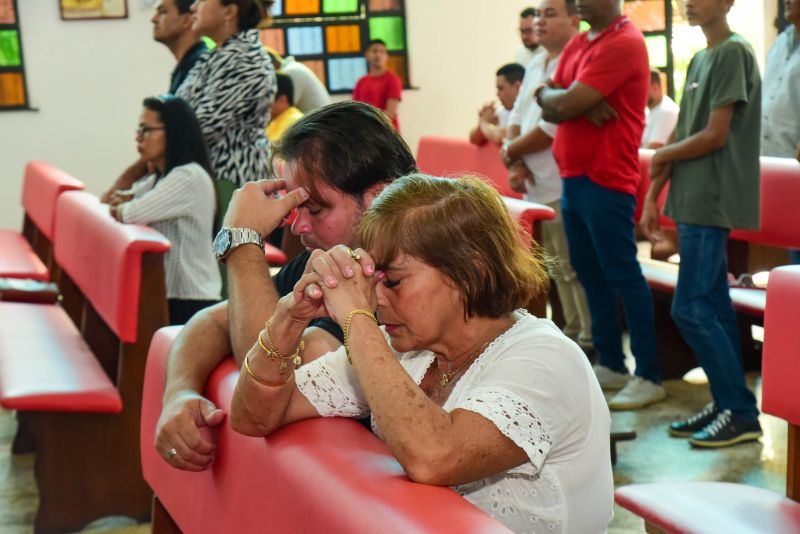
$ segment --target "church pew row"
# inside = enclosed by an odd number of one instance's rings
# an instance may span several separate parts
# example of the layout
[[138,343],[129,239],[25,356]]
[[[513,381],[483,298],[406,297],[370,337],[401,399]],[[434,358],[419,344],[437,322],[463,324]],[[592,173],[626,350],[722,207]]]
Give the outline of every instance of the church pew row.
[[644,519],[647,532],[678,534],[710,534],[714,533],[741,534],[758,532],[781,533],[800,533],[800,405],[797,401],[797,385],[800,381],[800,363],[797,358],[798,346],[796,331],[800,321],[800,266],[777,267],[771,272],[766,301],[762,380],[762,408],[764,412],[788,421],[787,474],[786,496],[748,485],[724,482],[649,483],[624,486],[615,491],[615,502]]
[[[384,443],[355,421],[338,418],[308,420],[292,424],[265,438],[246,437],[232,430],[227,420],[207,433],[217,444],[214,465],[208,470],[197,473],[173,469],[155,450],[155,429],[161,409],[167,353],[181,327],[168,327],[156,333],[148,357],[142,413],[141,439],[142,465],[145,478],[155,493],[152,518],[153,533],[182,532],[283,532],[288,533],[323,532],[355,534],[388,531],[399,533],[449,532],[480,533],[509,532],[504,527],[449,489],[411,483]],[[239,370],[232,358],[228,358],[215,370],[206,386],[205,395],[227,413]]]
[[[796,199],[800,197],[800,164],[794,160],[782,158],[761,157],[761,219],[759,229],[751,231],[735,230],[730,233],[729,262],[732,254],[743,254],[746,262],[747,248],[750,244],[756,244],[782,248],[800,248],[800,229],[796,207]],[[697,365],[690,348],[685,343],[670,317],[671,300],[677,284],[679,266],[668,262],[645,258],[639,260],[643,273],[653,292],[662,374],[663,378],[678,378]],[[757,371],[760,367],[760,357],[752,339],[751,329],[753,325],[762,326],[766,301],[766,293],[763,289],[734,287],[729,290],[737,315],[744,354],[745,369]],[[646,190],[650,183],[649,164],[653,151],[641,150],[640,155],[642,178],[640,192]],[[662,215],[661,222],[664,227],[675,228],[674,222]],[[667,198],[665,193],[660,199],[661,206]],[[644,197],[643,192],[639,197],[640,205]],[[737,270],[729,264],[729,270]]]
[[60,194],[69,190],[80,190],[85,187],[80,181],[64,172],[42,161],[31,161],[26,165],[23,182],[22,201],[24,216],[22,232],[8,229],[0,229],[0,277],[31,279],[45,281],[50,278],[49,270],[51,266],[52,242],[55,229],[55,221],[54,217],[56,202]]
[[161,234],[147,227],[117,223],[95,196],[78,190],[59,195],[55,212],[59,227],[54,239],[54,257],[58,270],[62,299],[57,305],[0,302],[0,406],[18,412],[19,432],[31,438],[35,456],[35,474],[40,500],[34,528],[38,532],[77,531],[99,516],[124,515],[146,521],[150,513],[151,493],[142,476],[138,438],[145,359],[152,334],[167,323],[167,313],[163,255],[171,245]]

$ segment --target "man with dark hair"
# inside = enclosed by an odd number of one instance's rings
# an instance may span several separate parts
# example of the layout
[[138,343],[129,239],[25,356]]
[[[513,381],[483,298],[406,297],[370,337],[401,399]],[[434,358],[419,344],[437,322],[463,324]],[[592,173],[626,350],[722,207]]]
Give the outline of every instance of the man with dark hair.
[[525,72],[525,68],[515,62],[502,66],[496,73],[496,93],[499,103],[489,102],[480,109],[478,115],[479,120],[478,125],[471,130],[469,138],[471,143],[478,145],[482,145],[488,142],[500,144],[505,136],[510,111],[517,97]]
[[541,51],[534,27],[534,19],[537,13],[536,9],[532,7],[527,7],[520,13],[519,30],[521,41],[521,45],[518,49],[515,55],[515,62],[520,64],[527,68],[536,56]]
[[402,81],[398,75],[388,69],[388,53],[386,43],[380,39],[373,39],[368,43],[365,54],[368,66],[368,73],[358,80],[352,95],[353,100],[370,104],[382,110],[390,119],[395,128],[399,131],[398,112],[399,104],[402,99],[402,92],[403,86]]
[[679,107],[668,95],[664,94],[660,72],[654,68],[651,72],[645,127],[642,138],[641,146],[650,149],[658,149],[667,143],[674,130],[678,119]]
[[[173,467],[190,470],[208,469],[213,461],[215,445],[201,434],[200,427],[220,425],[225,414],[201,394],[204,384],[214,368],[231,352],[240,364],[262,329],[265,319],[271,316],[280,297],[289,293],[305,271],[313,249],[328,249],[338,244],[354,245],[354,231],[364,211],[385,185],[400,176],[416,170],[416,164],[409,148],[383,114],[372,106],[354,102],[343,102],[326,106],[306,115],[287,130],[272,152],[272,159],[282,161],[283,179],[247,183],[234,194],[221,231],[214,243],[216,256],[227,263],[230,289],[230,300],[196,314],[178,336],[169,356],[162,414],[158,423],[156,447]],[[270,280],[262,249],[263,237],[271,233],[295,207],[297,212],[291,231],[300,236],[307,251],[292,260]],[[324,319],[313,322],[304,335],[306,351],[318,354],[342,346],[342,332],[332,320]],[[289,194],[276,199],[274,193],[285,188]]]
[[174,94],[183,82],[189,72],[196,62],[208,49],[197,33],[192,30],[192,15],[190,10],[193,0],[161,0],[157,6],[156,11],[151,20],[153,24],[153,39],[167,46],[175,57],[177,64],[172,72],[169,93]]
[[292,80],[289,75],[279,72],[276,73],[277,85],[277,92],[271,108],[271,118],[266,129],[266,135],[271,143],[276,143],[288,128],[303,116],[303,112],[294,106],[294,89]]
[[[643,130],[650,68],[644,36],[622,12],[619,0],[582,0],[576,4],[580,17],[591,25],[590,31],[576,35],[565,47],[553,79],[534,92],[546,121],[560,123],[552,147],[563,180],[562,212],[572,264],[585,290],[591,315],[593,344],[600,356],[594,370],[603,389],[623,389],[609,401],[609,407],[616,410],[637,409],[665,399],[667,393],[661,385],[651,293],[638,262],[633,218],[640,175],[638,152]],[[630,346],[636,361],[635,375],[631,378],[625,365],[618,304],[621,297],[630,334]]]

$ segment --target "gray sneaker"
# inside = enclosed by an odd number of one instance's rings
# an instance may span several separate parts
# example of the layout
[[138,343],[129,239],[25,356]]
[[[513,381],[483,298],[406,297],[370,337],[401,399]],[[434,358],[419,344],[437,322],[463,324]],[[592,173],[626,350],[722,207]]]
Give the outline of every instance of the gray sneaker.
[[630,376],[626,373],[620,373],[599,364],[594,364],[593,369],[599,383],[602,389],[610,391],[619,390],[625,387],[628,383]]
[[633,376],[628,382],[626,386],[613,397],[608,404],[610,410],[635,410],[657,402],[663,401],[666,397],[666,392],[663,386],[637,376]]

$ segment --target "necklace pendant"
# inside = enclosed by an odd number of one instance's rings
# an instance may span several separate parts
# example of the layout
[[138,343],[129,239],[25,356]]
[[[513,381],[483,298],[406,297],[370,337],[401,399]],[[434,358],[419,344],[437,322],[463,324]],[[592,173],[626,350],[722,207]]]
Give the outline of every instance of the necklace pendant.
[[440,386],[441,388],[445,388],[449,382],[449,377],[446,375],[448,374],[442,374],[442,375],[439,382],[440,382]]

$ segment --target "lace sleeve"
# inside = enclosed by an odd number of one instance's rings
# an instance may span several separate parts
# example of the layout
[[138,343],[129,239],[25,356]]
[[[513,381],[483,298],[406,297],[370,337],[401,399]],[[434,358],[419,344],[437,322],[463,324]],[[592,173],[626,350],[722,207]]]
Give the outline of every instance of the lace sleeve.
[[536,471],[540,469],[553,444],[552,433],[545,422],[522,398],[508,390],[498,387],[478,387],[471,390],[454,408],[463,409],[477,413],[490,421],[507,437],[525,451]]
[[361,418],[369,414],[369,408],[352,366],[347,361],[343,346],[337,350],[327,354],[297,370],[295,375],[298,389],[311,403],[322,417],[336,417]]

